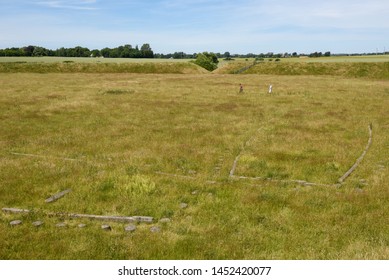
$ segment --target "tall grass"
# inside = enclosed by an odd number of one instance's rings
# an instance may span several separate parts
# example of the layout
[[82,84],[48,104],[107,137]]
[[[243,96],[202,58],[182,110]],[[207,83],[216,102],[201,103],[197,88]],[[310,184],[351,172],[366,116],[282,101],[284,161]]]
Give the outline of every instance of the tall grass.
[[252,60],[238,60],[223,64],[215,73],[234,74],[238,73],[266,75],[284,75],[303,76],[307,75],[320,76],[324,75],[329,76],[333,76],[349,78],[361,78],[370,79],[389,80],[389,62],[384,60],[380,62],[368,61],[362,62],[345,60],[347,61],[335,60],[329,62],[321,61],[317,59],[307,61],[295,59],[283,59],[279,62],[273,61],[268,61],[256,62]]
[[163,73],[184,74],[203,73],[207,71],[191,62],[160,62],[162,63],[154,62],[106,63],[91,63],[75,62],[70,60],[68,61],[47,63],[41,62],[24,63],[18,62],[4,62],[0,63],[0,73],[156,73],[154,74]]
[[[388,81],[383,81],[323,76],[182,74],[70,73],[1,73],[0,78],[0,206],[33,209],[34,213],[21,215],[0,213],[0,259],[387,259],[389,255],[389,228],[386,216],[388,209],[388,111]],[[112,231],[101,231],[101,222],[49,216],[50,212],[130,216],[141,215],[154,217],[153,225],[139,223],[136,232],[126,234],[123,223],[111,223]],[[341,188],[297,185],[293,180],[304,180],[327,184],[333,184],[359,157],[369,138],[367,126],[373,123],[373,144],[362,163]],[[234,159],[239,155],[236,176],[274,178],[270,180],[230,179],[229,175]],[[46,204],[45,198],[69,187],[73,191],[54,203]],[[20,218],[24,223],[17,227],[10,226],[8,222]],[[38,219],[44,221],[44,225],[37,229],[30,224]],[[150,231],[151,226],[159,226],[161,230],[158,234]],[[271,83],[275,92],[267,95],[267,87]],[[55,227],[58,222],[66,222],[67,228]],[[244,87],[244,94],[238,94],[240,82]],[[169,218],[171,223],[160,223],[161,218]],[[87,223],[87,228],[78,228],[78,223]]]
[[266,62],[264,63],[258,63],[245,72],[247,74],[259,74],[282,75],[321,75],[338,76],[350,78],[361,78],[378,79],[389,80],[389,62],[377,62],[373,63],[361,62],[338,62],[328,63],[312,62],[308,63],[298,62],[284,62],[280,63],[274,62]]

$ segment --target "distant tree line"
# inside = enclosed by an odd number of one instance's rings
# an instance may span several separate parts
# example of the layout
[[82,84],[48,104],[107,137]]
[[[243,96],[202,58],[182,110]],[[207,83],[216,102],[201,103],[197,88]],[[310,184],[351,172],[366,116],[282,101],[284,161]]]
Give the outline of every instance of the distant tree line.
[[[34,56],[44,56],[67,57],[96,57],[119,58],[152,58],[185,59],[196,59],[200,53],[194,53],[190,54],[183,52],[177,52],[164,54],[162,53],[154,53],[149,44],[143,44],[140,48],[136,45],[135,47],[129,44],[113,48],[104,48],[100,50],[96,49],[91,50],[87,48],[79,46],[72,48],[65,48],[63,47],[55,50],[51,50],[43,47],[35,46],[28,46],[20,48],[12,48],[0,49],[0,56],[25,56],[29,57]],[[296,57],[306,56],[313,57],[346,56],[368,55],[389,54],[389,52],[378,53],[364,53],[342,54],[332,54],[328,51],[324,53],[320,52],[314,52],[309,54],[293,52],[294,53],[272,53],[274,52],[263,53],[231,54],[230,52],[218,53],[212,53],[212,55],[219,59],[230,60],[236,58],[271,58],[275,59],[279,58]]]
[[[289,53],[273,53],[273,52],[254,54],[256,53],[238,54],[232,54],[229,52],[221,53],[212,53],[219,59],[224,59],[228,60],[236,58],[276,58],[274,59],[280,58],[291,57],[308,56],[312,57],[331,56],[331,52],[325,52],[324,54],[321,52],[316,52],[309,54],[297,54],[297,52]],[[176,52],[174,53],[170,53],[166,54],[158,53],[153,56],[156,58],[162,58],[183,59],[196,59],[199,54],[198,53],[188,54],[184,52]]]
[[43,56],[66,57],[98,57],[121,58],[154,58],[154,54],[149,44],[143,44],[139,49],[137,45],[135,48],[128,44],[129,45],[120,46],[116,48],[105,48],[100,50],[96,49],[91,50],[87,48],[79,46],[72,48],[62,48],[54,50],[47,49],[43,47],[35,46],[28,46],[20,48],[12,48],[0,49],[0,56],[24,56],[28,57],[37,56]]

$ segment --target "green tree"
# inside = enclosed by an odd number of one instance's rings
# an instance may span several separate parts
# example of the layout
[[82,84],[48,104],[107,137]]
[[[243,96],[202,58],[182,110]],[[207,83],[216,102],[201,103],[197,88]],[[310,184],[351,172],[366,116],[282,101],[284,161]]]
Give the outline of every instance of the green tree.
[[24,52],[23,49],[17,48],[6,48],[4,51],[4,56],[23,56]]
[[97,49],[95,49],[91,51],[91,56],[94,57],[100,57],[101,55],[100,51]]
[[66,51],[64,47],[61,48],[56,50],[56,56],[62,57],[66,57],[67,56]]
[[47,50],[45,48],[41,47],[35,47],[33,52],[32,55],[35,56],[47,56]]
[[109,57],[110,55],[110,49],[108,48],[103,48],[101,51],[101,55],[104,57]]
[[30,46],[32,45],[25,47],[23,48],[24,54],[24,56],[32,56],[35,48],[35,46]]
[[120,57],[120,53],[119,48],[113,48],[115,49],[110,49],[109,56],[111,58],[116,58]]
[[131,50],[133,49],[131,45],[127,44],[128,45],[124,45],[120,54],[120,57],[125,58],[130,58],[131,56]]
[[90,50],[87,48],[82,47],[80,46],[76,46],[73,50],[73,56],[76,57],[89,57],[90,55]]
[[145,58],[153,58],[154,56],[153,52],[149,44],[143,44],[140,50],[141,54],[142,57]]
[[183,52],[175,52],[172,57],[175,59],[181,59],[185,57],[185,53]]
[[133,51],[133,57],[136,58],[141,58],[142,56],[141,50],[139,48],[137,44],[135,48]]
[[202,52],[204,53],[197,54],[197,57],[194,63],[208,70],[208,71],[212,71],[216,69],[217,69],[218,59],[215,54],[206,52]]
[[219,64],[218,58],[216,54],[211,52],[212,53],[204,52],[202,53],[215,64],[216,64],[217,67],[218,62]]

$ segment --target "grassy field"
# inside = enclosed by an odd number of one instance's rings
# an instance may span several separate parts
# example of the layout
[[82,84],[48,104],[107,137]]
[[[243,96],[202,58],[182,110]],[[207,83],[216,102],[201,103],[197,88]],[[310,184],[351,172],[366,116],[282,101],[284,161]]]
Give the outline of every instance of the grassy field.
[[[6,64],[0,74],[0,206],[35,210],[29,214],[0,213],[0,259],[389,259],[388,187],[389,171],[389,80],[380,76],[356,78],[316,73],[279,75],[256,73],[256,65],[243,75],[226,74],[226,68],[212,73],[184,71],[162,74],[100,72],[94,73],[60,73],[11,70]],[[137,223],[136,232],[124,232],[125,223],[109,222],[112,231],[104,231],[99,227],[106,222],[53,216],[49,213],[69,213],[122,216],[152,216],[153,223]],[[361,164],[341,186],[336,186],[338,180],[355,162],[368,143],[370,123],[373,128],[372,144]],[[45,203],[46,198],[65,189],[73,190],[55,203]],[[23,220],[20,226],[11,226],[10,222],[17,219]],[[37,228],[31,225],[36,220],[44,221],[43,225]],[[273,95],[267,94],[268,84],[273,84]],[[316,185],[301,185],[295,181],[306,181]],[[238,69],[244,61],[227,67]],[[244,87],[244,94],[238,94],[240,82]],[[86,228],[78,228],[79,223],[86,223]],[[67,227],[56,227],[62,221]],[[230,176],[235,161],[234,177]]]

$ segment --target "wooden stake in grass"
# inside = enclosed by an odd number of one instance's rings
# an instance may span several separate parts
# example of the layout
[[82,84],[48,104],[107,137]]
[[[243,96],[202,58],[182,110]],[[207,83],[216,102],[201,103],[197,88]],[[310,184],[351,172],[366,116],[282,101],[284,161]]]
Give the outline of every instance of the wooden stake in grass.
[[271,94],[272,92],[272,87],[274,87],[270,84],[269,86],[268,93]]

